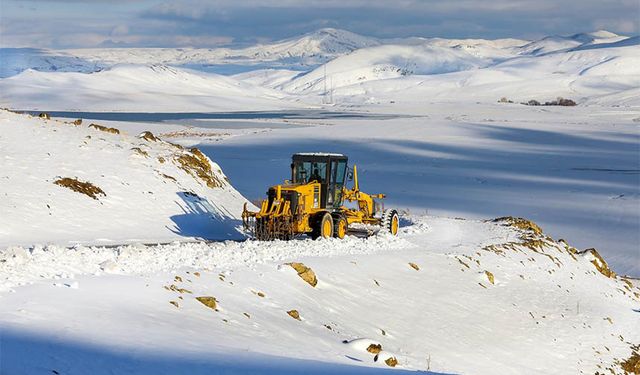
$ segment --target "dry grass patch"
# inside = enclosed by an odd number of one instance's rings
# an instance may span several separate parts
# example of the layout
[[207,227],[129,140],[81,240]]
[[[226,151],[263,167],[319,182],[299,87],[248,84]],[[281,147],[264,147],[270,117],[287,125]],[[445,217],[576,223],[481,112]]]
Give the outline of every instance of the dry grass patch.
[[600,273],[609,278],[615,278],[616,274],[609,267],[607,263],[598,252],[595,248],[591,248],[584,251],[578,254],[585,255],[587,254],[592,256],[591,262]]
[[146,140],[150,142],[154,142],[158,141],[158,138],[154,136],[154,134],[149,131],[145,131],[138,135],[138,137]]
[[195,178],[204,181],[208,187],[213,188],[220,187],[223,185],[215,175],[211,168],[211,165],[208,159],[201,151],[196,148],[192,148],[188,153],[181,154],[175,158],[175,160],[180,168]]
[[106,196],[103,190],[96,186],[88,182],[79,181],[78,179],[65,177],[54,181],[54,184],[67,188],[79,193],[84,194],[98,201],[98,195]]
[[317,284],[317,278],[313,270],[302,263],[293,262],[286,264],[290,266],[297,272],[299,277],[303,279],[306,282],[314,288]]
[[522,230],[532,232],[537,235],[542,235],[543,231],[537,224],[532,221],[522,218],[518,218],[510,216],[502,217],[494,219],[493,222],[504,222],[508,225],[518,228]]
[[100,125],[92,123],[88,127],[92,128],[105,132],[113,134],[120,134],[120,133],[119,129],[115,128],[107,127]]
[[370,344],[366,349],[368,353],[376,354],[380,353],[382,351],[382,347],[381,344]]
[[632,374],[640,374],[640,355],[639,351],[640,349],[640,345],[636,345],[632,347],[632,353],[630,357],[620,363],[621,366],[625,373]]
[[178,287],[174,284],[172,284],[164,287],[165,289],[183,294],[184,293],[192,294],[192,292],[190,290],[183,288]]
[[148,152],[145,151],[140,148],[136,147],[134,147],[130,149],[135,153],[146,158],[150,157],[149,156]]

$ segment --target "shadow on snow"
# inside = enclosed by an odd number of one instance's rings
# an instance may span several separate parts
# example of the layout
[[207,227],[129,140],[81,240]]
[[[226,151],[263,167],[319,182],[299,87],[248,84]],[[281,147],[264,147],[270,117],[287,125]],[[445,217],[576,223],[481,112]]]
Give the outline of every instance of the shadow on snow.
[[[322,374],[386,374],[417,373],[399,369],[375,368],[272,356],[249,352],[185,354],[181,355],[176,352],[153,353],[138,349],[107,347],[90,343],[65,340],[55,337],[49,337],[0,328],[0,373],[4,375],[36,374],[84,375],[139,374],[166,375],[185,374],[195,375],[200,374],[212,375],[219,374]],[[436,374],[429,372],[419,372],[427,374]]]

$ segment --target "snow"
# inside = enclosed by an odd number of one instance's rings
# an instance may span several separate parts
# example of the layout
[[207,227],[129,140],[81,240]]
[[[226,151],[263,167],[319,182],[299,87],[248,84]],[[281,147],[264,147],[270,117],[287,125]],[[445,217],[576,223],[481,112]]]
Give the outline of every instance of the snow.
[[[175,159],[188,152],[166,142],[151,142],[132,135],[107,133],[89,127],[87,121],[80,126],[53,120],[45,120],[12,113],[2,110],[0,115],[2,162],[0,166],[0,212],[0,247],[54,243],[68,245],[83,243],[116,244],[127,242],[164,242],[187,238],[244,238],[237,228],[243,203],[247,201],[225,180],[225,176],[217,164],[211,162],[211,169],[223,186],[214,189],[208,188],[204,181],[194,178]],[[105,195],[95,199],[54,184],[55,180],[63,177],[76,178],[81,181],[91,183],[103,190]]]
[[[243,110],[249,107],[255,110],[264,110],[284,107],[279,101],[283,94],[267,88],[263,88],[211,73],[206,73],[160,65],[118,65],[109,70],[88,74],[72,72],[52,74],[29,70],[0,82],[0,104],[25,110],[32,109],[40,103],[46,103],[47,109],[72,110],[112,111],[114,107],[121,111],[135,111],[162,112],[181,111],[186,108],[193,112],[200,111],[218,111]],[[290,104],[285,107],[296,106]]]
[[[110,374],[115,373],[370,373],[400,371],[443,373],[621,373],[620,364],[640,341],[637,325],[640,288],[636,279],[608,275],[607,266],[619,274],[639,275],[640,213],[640,67],[638,39],[601,31],[529,41],[431,38],[375,39],[333,29],[322,30],[264,45],[236,48],[200,49],[1,50],[0,105],[16,110],[70,111],[71,118],[42,119],[1,109],[0,115],[0,373]],[[260,242],[246,240],[239,217],[244,204],[264,198],[266,188],[287,178],[292,153],[317,151],[348,155],[351,167],[357,163],[362,191],[386,194],[385,205],[401,212],[400,236],[337,239]],[[526,217],[541,225],[546,235],[536,236],[491,218],[502,216]],[[104,191],[94,198],[53,183],[64,176],[90,183]],[[301,280],[288,262],[302,262],[318,275],[316,288]],[[519,102],[553,100],[560,96],[576,100],[576,107],[526,106]],[[212,169],[204,177],[179,161],[191,156]],[[204,306],[194,297],[215,297],[216,311]],[[120,129],[120,135],[101,131],[90,123]],[[392,357],[399,363],[392,371],[384,361]],[[377,355],[366,350],[372,344],[383,347]],[[149,129],[159,140],[138,137]],[[81,126],[67,122],[84,116]],[[300,320],[286,313],[297,310]]]
[[[609,279],[597,272],[587,257],[571,255],[562,244],[550,243],[536,252],[523,247],[501,253],[488,250],[490,246],[518,240],[522,233],[498,223],[426,217],[410,217],[404,224],[399,237],[314,241],[175,244],[151,247],[131,246],[116,248],[40,248],[0,263],[1,275],[14,273],[13,286],[21,275],[35,284],[1,296],[0,323],[3,328],[3,369],[9,373],[45,369],[69,374],[127,372],[165,374],[179,369],[193,373],[252,371],[258,373],[289,372],[294,364],[314,373],[332,370],[344,373],[387,368],[382,359],[394,355],[401,370],[427,370],[450,373],[571,372],[578,366],[584,371],[595,371],[598,365],[611,366],[615,359],[629,356],[629,344],[639,339],[635,326],[637,301],[630,296],[621,279]],[[300,279],[287,261],[301,261],[313,269],[319,280],[315,289]],[[214,296],[219,304],[216,312],[195,301],[195,296]],[[376,363],[364,345],[379,342],[383,349]],[[110,259],[114,271],[102,272],[103,259]],[[285,314],[293,308],[300,312],[300,322]],[[77,288],[57,288],[54,284],[77,282]],[[181,293],[163,288],[172,284],[190,291]],[[495,276],[493,285],[487,280],[486,270]],[[409,266],[409,262],[419,265],[419,271]],[[56,269],[61,275],[51,278]],[[177,301],[178,309],[168,301]]]

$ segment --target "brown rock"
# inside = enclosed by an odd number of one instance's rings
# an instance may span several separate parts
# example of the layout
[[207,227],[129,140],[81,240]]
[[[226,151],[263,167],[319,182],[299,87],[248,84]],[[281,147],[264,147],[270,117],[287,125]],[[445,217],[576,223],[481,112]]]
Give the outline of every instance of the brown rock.
[[379,344],[370,344],[366,349],[369,353],[376,354],[380,353],[382,350],[382,346]]
[[490,271],[485,271],[486,277],[487,275],[488,280],[491,284],[495,284],[494,281],[495,281],[494,276]]
[[294,309],[294,310],[287,311],[287,314],[293,318],[297,320],[301,320],[300,317],[299,313],[298,311]]
[[206,296],[202,296],[200,297],[196,297],[196,301],[197,300],[204,305],[214,310],[216,310],[217,306],[217,301],[215,297]]
[[286,264],[295,269],[301,279],[302,279],[314,288],[317,284],[317,278],[313,270],[302,263],[291,262]]

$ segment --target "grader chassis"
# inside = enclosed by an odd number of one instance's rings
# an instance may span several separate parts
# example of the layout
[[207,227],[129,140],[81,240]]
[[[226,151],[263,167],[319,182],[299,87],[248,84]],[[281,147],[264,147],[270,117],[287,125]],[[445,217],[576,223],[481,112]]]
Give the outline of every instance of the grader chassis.
[[[308,234],[312,239],[333,237],[344,238],[348,233],[367,237],[383,229],[393,235],[397,235],[399,224],[398,213],[394,210],[385,210],[383,205],[379,200],[385,198],[385,194],[368,194],[360,191],[356,165],[351,171],[347,165],[348,157],[342,154],[322,153],[299,153],[292,156],[291,171],[291,179],[281,184],[270,187],[267,192],[267,198],[261,202],[259,212],[249,211],[245,203],[242,215],[245,228],[251,231],[254,237],[259,240],[289,240],[298,235]],[[345,183],[348,178],[354,185],[348,189]],[[351,207],[344,206],[344,202],[352,202]]]

